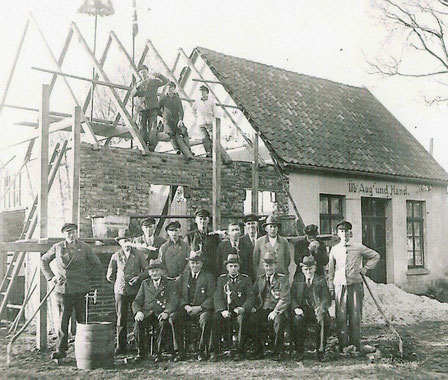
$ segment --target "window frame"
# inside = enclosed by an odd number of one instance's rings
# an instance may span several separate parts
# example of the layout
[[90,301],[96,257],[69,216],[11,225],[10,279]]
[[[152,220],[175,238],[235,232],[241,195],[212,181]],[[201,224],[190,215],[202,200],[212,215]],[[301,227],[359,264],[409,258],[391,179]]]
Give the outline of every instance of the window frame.
[[[330,234],[334,234],[333,228],[331,227],[333,221],[339,222],[344,219],[345,215],[345,201],[346,197],[345,195],[335,194],[319,193],[319,229],[321,234],[329,233]],[[332,214],[331,204],[333,199],[337,199],[339,201],[339,205],[340,213],[338,214]],[[327,207],[328,213],[321,213],[321,204],[323,197],[327,202]],[[323,220],[328,221],[328,225],[330,228],[329,232],[324,231],[323,226]]]
[[[425,230],[425,220],[424,215],[425,211],[425,201],[407,200],[406,203],[406,239],[408,243],[409,234],[408,236],[408,224],[411,223],[412,227],[412,265],[409,264],[409,253],[410,251],[407,243],[408,264],[407,265],[408,269],[425,268],[425,251],[424,247],[425,237],[424,238]],[[416,256],[415,241],[416,236],[420,236],[420,247],[422,260],[422,264],[416,264]],[[420,205],[421,215],[419,216],[415,216],[415,205]],[[415,223],[419,223],[419,235],[415,235]],[[408,215],[408,207],[409,203],[411,206],[411,216]]]

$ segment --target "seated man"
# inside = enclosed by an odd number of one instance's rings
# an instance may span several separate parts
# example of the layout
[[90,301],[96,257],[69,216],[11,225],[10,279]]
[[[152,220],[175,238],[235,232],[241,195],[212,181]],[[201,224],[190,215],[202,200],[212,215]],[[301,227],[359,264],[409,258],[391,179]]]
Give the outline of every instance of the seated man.
[[179,350],[179,338],[178,333],[179,325],[179,315],[176,311],[178,306],[178,295],[176,283],[162,276],[162,263],[157,259],[150,261],[148,268],[150,278],[143,281],[132,305],[134,316],[136,322],[134,326],[134,336],[138,346],[138,352],[137,361],[144,360],[148,352],[149,341],[146,337],[151,325],[157,333],[155,355],[155,361],[158,362],[162,360],[162,338],[166,330],[171,326],[173,348],[172,357],[174,361],[180,360],[182,354]]
[[268,251],[263,258],[263,268],[265,273],[259,276],[253,287],[256,298],[252,316],[253,320],[252,326],[256,328],[256,357],[260,359],[263,355],[264,342],[263,338],[267,335],[268,329],[273,326],[275,334],[274,347],[274,360],[279,361],[283,359],[284,339],[284,333],[287,321],[287,312],[290,302],[290,287],[288,277],[276,271],[276,262],[275,255]]
[[304,277],[296,277],[291,287],[291,305],[293,322],[292,331],[297,353],[297,360],[302,361],[304,352],[304,345],[308,325],[315,327],[315,339],[317,356],[320,361],[323,361],[327,338],[329,333],[330,321],[328,309],[331,304],[331,296],[324,278],[316,275],[316,260],[311,256],[306,256],[300,264]]
[[211,360],[216,361],[218,357],[219,345],[220,338],[223,332],[227,334],[228,343],[232,344],[233,327],[235,327],[237,335],[237,353],[235,360],[245,359],[246,349],[245,345],[248,327],[248,319],[253,306],[254,298],[252,290],[252,283],[249,277],[245,274],[239,274],[240,262],[238,256],[235,251],[230,254],[225,262],[227,274],[223,274],[218,278],[214,300],[215,311],[214,326],[214,353]]
[[164,132],[170,137],[173,148],[180,154],[180,151],[185,157],[192,158],[194,156],[191,150],[189,138],[187,130],[183,122],[184,112],[181,100],[176,92],[175,94],[176,84],[173,82],[169,82],[167,94],[161,97],[159,101],[159,105],[163,118],[164,128]]
[[182,329],[187,342],[197,341],[198,336],[192,337],[190,326],[192,321],[199,322],[200,333],[198,349],[198,360],[203,361],[207,359],[208,354],[211,350],[211,337],[213,301],[213,297],[215,290],[215,279],[211,274],[202,269],[203,265],[203,260],[200,251],[191,253],[188,259],[189,270],[184,272],[180,277],[179,283],[180,305],[181,314],[183,318],[182,323]]
[[177,279],[183,273],[186,266],[190,251],[189,245],[180,238],[180,230],[181,226],[178,220],[170,223],[165,227],[169,238],[160,248],[160,252],[159,257],[162,263],[165,275],[171,279]]

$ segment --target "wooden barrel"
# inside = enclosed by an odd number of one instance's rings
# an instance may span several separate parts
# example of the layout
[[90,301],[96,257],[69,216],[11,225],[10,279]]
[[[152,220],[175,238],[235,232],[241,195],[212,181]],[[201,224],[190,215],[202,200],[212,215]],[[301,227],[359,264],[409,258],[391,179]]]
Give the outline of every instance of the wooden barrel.
[[113,366],[114,362],[114,331],[112,323],[108,322],[94,322],[86,324],[78,323],[75,341],[75,355],[78,368],[83,369],[105,368]]

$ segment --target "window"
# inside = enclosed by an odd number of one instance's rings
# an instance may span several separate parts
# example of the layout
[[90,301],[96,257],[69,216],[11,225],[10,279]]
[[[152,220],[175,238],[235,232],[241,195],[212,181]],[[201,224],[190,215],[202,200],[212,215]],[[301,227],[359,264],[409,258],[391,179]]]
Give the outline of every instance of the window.
[[320,234],[331,234],[333,231],[337,223],[343,219],[344,219],[344,204],[345,196],[336,195],[320,194]]
[[[273,213],[273,212],[277,210],[276,196],[276,192],[266,191],[258,191],[258,215],[269,215]],[[246,189],[246,198],[244,202],[244,214],[248,214],[252,212],[251,208],[252,206],[252,189]]]
[[12,208],[21,206],[22,195],[21,190],[22,183],[21,172],[16,177],[12,176],[6,176],[1,180],[2,184],[0,187],[2,191],[0,193],[3,197],[3,201],[0,207],[4,209]]
[[408,268],[424,267],[424,202],[418,201],[406,201],[407,219],[407,241],[408,263]]

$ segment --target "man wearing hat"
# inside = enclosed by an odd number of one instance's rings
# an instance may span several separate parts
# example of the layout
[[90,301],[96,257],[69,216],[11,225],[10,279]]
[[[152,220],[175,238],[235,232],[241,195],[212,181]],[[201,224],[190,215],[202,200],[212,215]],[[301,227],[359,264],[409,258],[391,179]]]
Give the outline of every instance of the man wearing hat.
[[316,268],[317,264],[314,256],[305,256],[303,260],[299,265],[304,277],[296,277],[291,286],[291,308],[292,322],[291,327],[292,339],[295,344],[297,355],[297,360],[302,361],[304,353],[304,344],[308,326],[313,326],[315,331],[315,344],[317,355],[319,360],[323,360],[328,334],[329,336],[330,320],[328,310],[331,304],[331,299],[325,278],[316,274]]
[[196,228],[186,234],[184,241],[188,243],[191,251],[202,251],[204,269],[216,277],[219,273],[220,269],[219,260],[217,256],[217,250],[220,240],[219,234],[210,232],[208,227],[210,219],[210,214],[206,209],[201,209],[195,212],[195,220]]
[[219,341],[223,332],[226,336],[228,344],[232,344],[233,329],[235,328],[237,339],[237,351],[236,360],[240,360],[245,358],[246,350],[245,346],[248,329],[248,321],[254,302],[254,298],[251,279],[245,274],[240,274],[240,261],[236,249],[232,250],[225,262],[226,270],[226,274],[222,274],[218,279],[214,299],[215,314],[214,323],[214,354],[211,356],[214,361],[218,359]]
[[201,98],[197,99],[193,104],[193,109],[196,120],[196,123],[199,127],[203,140],[203,145],[206,152],[207,157],[211,157],[212,153],[212,142],[213,124],[218,116],[218,112],[217,108],[215,104],[215,99],[209,96],[209,90],[207,86],[201,84],[200,88],[201,94]]
[[190,252],[190,246],[180,238],[180,230],[181,226],[178,221],[172,221],[165,228],[169,238],[160,248],[159,258],[161,260],[165,275],[171,279],[176,279],[184,272]]
[[253,254],[253,260],[254,270],[257,276],[259,276],[264,273],[263,266],[263,259],[268,252],[274,255],[276,259],[276,272],[288,275],[289,273],[289,267],[292,254],[290,245],[286,238],[280,236],[278,232],[281,224],[279,218],[275,216],[269,216],[263,225],[263,227],[268,234],[259,238],[258,238],[255,244]]
[[233,251],[235,251],[240,261],[240,272],[245,274],[249,276],[253,273],[252,252],[248,246],[241,243],[240,234],[240,226],[236,223],[231,222],[228,226],[228,239],[224,240],[218,245],[217,256],[221,265],[220,274],[227,273],[227,270],[225,262],[229,254]]
[[279,361],[283,359],[284,341],[284,333],[287,321],[287,313],[290,303],[290,284],[287,276],[276,271],[277,261],[275,254],[271,252],[266,252],[263,261],[263,265],[264,273],[260,275],[254,285],[253,289],[256,298],[252,316],[253,321],[252,325],[256,329],[255,333],[256,343],[256,357],[260,359],[263,355],[264,340],[270,330],[274,329],[274,359]]
[[145,257],[132,246],[132,240],[128,229],[118,231],[119,235],[115,240],[120,244],[121,249],[114,253],[111,257],[108,267],[106,278],[109,282],[114,283],[115,305],[117,320],[117,345],[115,353],[117,355],[125,353],[127,344],[127,328],[128,312],[136,295],[142,280],[148,278],[148,273],[146,269],[147,263]]
[[258,232],[259,224],[259,219],[257,215],[253,214],[249,214],[244,217],[244,228],[246,233],[241,237],[240,242],[241,246],[241,250],[248,251],[249,253],[249,259],[251,267],[247,274],[248,274],[252,281],[254,282],[256,278],[254,271],[253,264],[253,254],[255,243],[259,236],[259,230]]
[[145,65],[141,65],[138,69],[140,79],[131,91],[131,97],[138,97],[135,106],[139,116],[139,128],[143,139],[147,144],[150,151],[154,151],[157,144],[157,118],[159,111],[159,107],[157,93],[158,88],[167,84],[168,83],[168,79],[159,73],[153,73],[149,74],[149,68]]
[[156,221],[153,217],[149,217],[141,220],[141,228],[144,234],[134,239],[134,246],[145,255],[147,262],[151,260],[159,257],[159,248],[167,241],[162,237],[155,235]]
[[174,82],[169,82],[167,94],[162,96],[159,102],[159,106],[163,117],[164,128],[164,132],[169,135],[173,147],[180,155],[180,151],[185,157],[192,158],[194,156],[191,150],[188,133],[183,121],[184,113],[182,102],[178,94],[175,93],[176,85]]
[[178,362],[182,357],[182,348],[179,338],[179,314],[176,312],[179,304],[177,286],[175,282],[162,276],[162,262],[158,259],[154,259],[150,261],[148,268],[150,278],[143,281],[135,298],[132,304],[132,308],[134,313],[134,318],[136,322],[134,326],[134,336],[138,346],[138,352],[137,361],[144,360],[148,352],[149,340],[147,334],[151,326],[156,330],[156,336],[155,361],[159,363],[162,359],[162,340],[165,330],[170,329],[173,343],[169,345],[173,360]]
[[325,267],[328,263],[328,256],[325,243],[317,237],[318,233],[318,227],[313,224],[305,226],[305,238],[300,238],[294,241],[293,240],[294,254],[294,260],[297,267],[294,275],[294,279],[298,276],[303,277],[303,273],[300,265],[305,257],[312,256],[316,262],[316,270],[315,274],[318,276],[325,276]]
[[[52,354],[52,359],[61,359],[65,357],[68,349],[68,331],[69,321],[72,315],[74,309],[77,323],[85,323],[85,296],[91,289],[92,280],[101,278],[101,263],[98,257],[92,251],[89,245],[78,240],[77,225],[73,223],[65,223],[60,231],[65,235],[65,240],[54,244],[41,258],[41,270],[47,281],[54,283],[56,287],[55,290],[56,299],[59,315],[58,338],[57,351]],[[50,265],[50,263],[55,260],[54,273]]]
[[[182,331],[187,344],[199,341],[197,349],[197,357],[200,362],[206,360],[208,355],[211,351],[211,335],[213,312],[213,298],[215,290],[215,280],[213,276],[203,269],[203,259],[200,251],[196,252],[192,251],[187,259],[189,267],[180,277],[179,284],[179,306],[182,317]],[[193,336],[190,326],[192,322],[199,323],[200,336]]]
[[352,224],[344,220],[336,224],[337,234],[340,239],[339,243],[331,248],[329,262],[329,283],[330,291],[335,300],[339,348],[341,352],[349,345],[354,345],[359,353],[361,345],[361,335],[362,303],[364,295],[362,275],[365,275],[369,269],[373,269],[379,261],[380,257],[378,253],[359,243],[351,241],[352,233]]

